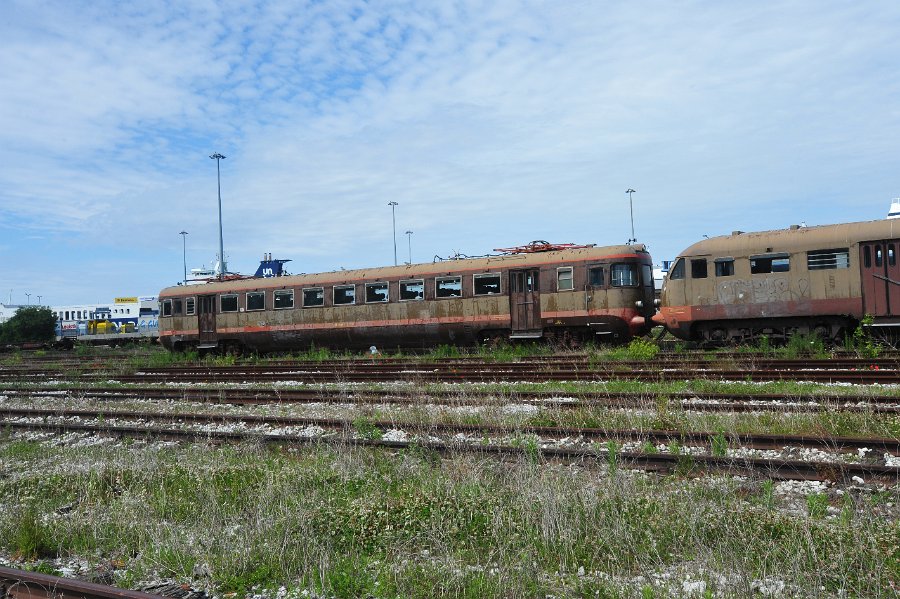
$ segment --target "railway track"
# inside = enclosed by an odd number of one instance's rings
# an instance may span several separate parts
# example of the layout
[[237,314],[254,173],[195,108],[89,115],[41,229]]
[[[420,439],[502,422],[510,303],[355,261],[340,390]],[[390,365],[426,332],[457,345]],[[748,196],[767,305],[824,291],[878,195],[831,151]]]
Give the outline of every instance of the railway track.
[[70,579],[34,572],[19,570],[0,566],[0,598],[7,599],[36,599],[40,598],[53,599],[159,599],[160,595],[154,595],[138,591],[127,590],[84,581]]
[[900,399],[888,396],[857,397],[834,395],[820,395],[803,398],[787,394],[672,393],[632,392],[603,393],[584,391],[580,392],[520,391],[506,393],[475,389],[441,392],[387,390],[383,389],[351,390],[306,390],[221,388],[217,389],[123,386],[74,386],[62,388],[56,385],[25,388],[0,386],[0,395],[25,399],[37,399],[47,397],[61,397],[109,402],[136,400],[156,400],[222,404],[249,405],[292,403],[319,403],[372,405],[389,404],[464,406],[482,406],[499,401],[512,401],[556,409],[609,408],[644,408],[657,406],[660,401],[672,402],[686,410],[713,412],[864,412],[882,414],[900,414]]
[[[884,438],[863,438],[824,436],[733,433],[727,435],[708,431],[644,430],[549,426],[472,424],[432,422],[428,423],[406,422],[399,420],[366,421],[366,426],[381,429],[397,429],[423,434],[445,434],[464,433],[480,435],[497,435],[526,434],[555,438],[577,438],[592,442],[604,441],[668,443],[675,441],[683,444],[713,446],[718,437],[745,448],[764,450],[781,449],[786,446],[838,451],[866,449],[882,452],[900,453],[900,440]],[[356,424],[352,420],[326,418],[184,412],[151,412],[147,411],[50,408],[8,408],[0,408],[0,416],[9,419],[21,418],[34,419],[67,418],[100,420],[115,419],[150,421],[156,423],[186,423],[211,425],[226,424],[247,424],[255,426],[282,427],[317,427],[339,431],[353,429]],[[15,422],[4,419],[4,423]]]
[[664,364],[649,367],[644,363],[640,367],[613,363],[600,368],[587,365],[546,365],[538,369],[532,364],[507,363],[501,364],[384,364],[343,363],[338,366],[311,364],[299,366],[271,366],[265,365],[220,367],[210,366],[167,368],[144,368],[128,373],[105,370],[85,371],[26,368],[0,368],[0,381],[33,380],[49,377],[77,381],[92,381],[113,379],[123,382],[206,382],[211,381],[252,382],[299,381],[306,383],[343,382],[385,382],[403,380],[430,382],[527,382],[631,380],[653,382],[680,381],[687,378],[755,382],[778,381],[803,381],[829,383],[882,384],[900,384],[900,369],[871,366],[864,369],[850,368],[814,368],[807,365],[785,366],[774,368],[753,367],[737,368],[718,368],[714,365]]
[[[408,441],[339,437],[334,438],[291,434],[268,434],[228,431],[204,431],[134,426],[92,425],[77,423],[7,422],[4,426],[11,430],[41,431],[59,434],[76,433],[148,440],[162,440],[209,443],[250,443],[283,447],[325,444],[348,447],[363,447],[396,450],[432,451],[441,455],[469,453],[519,459],[539,457],[544,460],[586,463],[609,463],[613,455],[598,448],[521,446],[422,440]],[[614,454],[615,467],[664,473],[696,474],[709,473],[760,476],[776,480],[824,480],[851,483],[859,479],[866,481],[874,480],[893,485],[900,481],[900,467],[839,461],[831,462],[764,458],[662,453],[647,453],[639,451],[621,451]]]

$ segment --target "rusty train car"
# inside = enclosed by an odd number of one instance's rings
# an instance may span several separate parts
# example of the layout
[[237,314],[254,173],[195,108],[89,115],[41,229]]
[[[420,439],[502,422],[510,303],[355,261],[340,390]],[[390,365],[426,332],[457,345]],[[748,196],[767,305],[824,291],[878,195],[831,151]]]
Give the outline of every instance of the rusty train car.
[[788,229],[750,233],[735,231],[730,235],[707,239],[691,245],[678,256],[664,281],[660,310],[653,320],[681,339],[717,343],[750,341],[763,335],[782,340],[798,333],[815,334],[826,340],[839,340],[854,329],[866,314],[874,317],[874,327],[889,336],[900,327],[900,265],[896,254],[900,251],[900,220],[887,220],[808,227],[792,226]]
[[651,257],[642,244],[603,247],[587,246],[399,266],[264,278],[256,277],[171,287],[160,291],[159,331],[161,344],[172,350],[195,348],[225,351],[281,351],[311,346],[350,348],[418,348],[444,344],[469,344],[493,340],[535,338],[570,338],[626,341],[649,330],[655,309]]

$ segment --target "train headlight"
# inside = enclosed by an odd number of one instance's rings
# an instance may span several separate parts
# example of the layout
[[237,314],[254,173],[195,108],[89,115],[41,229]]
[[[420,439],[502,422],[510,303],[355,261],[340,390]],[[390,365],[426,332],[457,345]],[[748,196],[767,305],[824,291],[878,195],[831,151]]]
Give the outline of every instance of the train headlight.
[[642,308],[643,306],[643,302],[642,300],[639,300],[635,301],[635,306],[638,308]]
[[654,299],[654,305],[655,307],[659,307],[661,304],[661,300],[659,299]]

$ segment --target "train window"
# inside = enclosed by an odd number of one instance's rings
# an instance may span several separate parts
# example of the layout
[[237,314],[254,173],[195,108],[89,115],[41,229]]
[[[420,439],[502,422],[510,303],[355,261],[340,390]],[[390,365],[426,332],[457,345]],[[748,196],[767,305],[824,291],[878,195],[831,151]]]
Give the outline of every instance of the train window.
[[734,276],[734,259],[729,257],[730,258],[717,258],[714,260],[715,266],[715,273],[716,277]]
[[265,292],[259,291],[261,292],[247,292],[246,297],[246,311],[257,311],[265,309]]
[[172,304],[171,300],[164,300],[162,303],[162,316],[172,316]]
[[750,256],[751,274],[764,274],[786,272],[790,271],[790,259],[788,254],[770,254],[764,255]]
[[875,245],[875,263],[876,267],[883,267],[883,253],[881,245]]
[[238,312],[238,296],[235,294],[229,294],[227,295],[222,295],[220,298],[220,312],[224,313],[227,312]]
[[195,314],[195,298],[186,298],[185,303],[185,314],[190,316]]
[[303,296],[303,301],[302,305],[305,307],[315,307],[324,305],[324,288],[320,287],[314,288],[306,288],[302,290]]
[[366,303],[381,303],[388,302],[389,298],[389,294],[388,283],[370,283],[366,285]]
[[486,295],[499,294],[501,291],[501,276],[497,273],[493,273],[489,274],[478,274],[474,275],[473,279],[474,295]]
[[894,244],[890,244],[887,246],[888,260],[889,266],[896,266],[896,259],[895,248]]
[[562,291],[571,290],[574,288],[573,279],[573,267],[563,267],[561,268],[557,268],[557,291]]
[[864,246],[864,264],[866,268],[870,268],[871,266],[871,250],[869,246]]
[[462,277],[437,277],[435,287],[436,291],[435,294],[437,298],[441,298],[462,297]]
[[708,274],[707,263],[707,259],[695,259],[691,261],[691,275],[693,279],[707,278]]
[[340,286],[335,286],[333,292],[333,301],[334,305],[347,305],[355,303],[355,285],[344,285]]
[[613,264],[610,269],[610,282],[613,287],[624,287],[639,286],[637,265],[631,264]]
[[679,258],[671,269],[669,273],[669,280],[679,280],[685,278],[685,262],[683,258]]
[[294,307],[294,292],[292,288],[287,290],[278,290],[274,292],[274,309],[290,309]]
[[849,248],[841,248],[837,249],[819,250],[807,252],[807,264],[808,270],[840,269],[849,268]]
[[180,299],[173,299],[173,315],[181,315],[183,311],[183,301]]
[[588,275],[589,285],[596,287],[602,287],[604,284],[604,271],[603,267],[592,267],[588,269]]
[[424,299],[424,280],[408,280],[406,281],[401,281],[399,285],[401,301],[415,301]]

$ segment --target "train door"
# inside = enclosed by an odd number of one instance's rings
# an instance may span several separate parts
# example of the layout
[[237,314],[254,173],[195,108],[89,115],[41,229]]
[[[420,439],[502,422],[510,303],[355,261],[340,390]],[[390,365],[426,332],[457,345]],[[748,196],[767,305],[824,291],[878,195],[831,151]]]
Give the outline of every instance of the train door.
[[216,295],[202,295],[198,297],[198,320],[199,340],[202,345],[210,344],[217,345],[216,324]]
[[900,316],[900,265],[897,254],[900,249],[900,239],[864,242],[860,244],[860,253],[862,288],[865,313],[875,316]]
[[513,270],[509,272],[510,314],[511,320],[511,338],[536,338],[542,336],[540,309],[539,278],[539,270],[535,269]]

